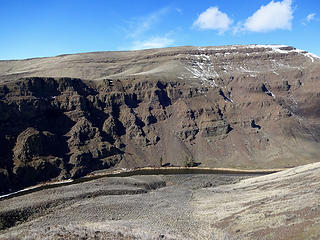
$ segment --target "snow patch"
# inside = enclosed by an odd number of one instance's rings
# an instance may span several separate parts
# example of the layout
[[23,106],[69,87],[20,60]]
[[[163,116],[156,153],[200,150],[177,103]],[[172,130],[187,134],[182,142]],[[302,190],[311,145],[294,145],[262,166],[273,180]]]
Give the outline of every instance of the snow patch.
[[233,103],[233,100],[227,97],[222,90],[221,88],[219,91],[219,94],[223,97],[225,102],[228,102]]
[[268,95],[273,97],[274,99],[275,97],[275,95],[268,89],[267,88],[264,83],[262,86],[262,91]]
[[[259,44],[253,44],[251,45],[234,45],[223,47],[200,47],[196,49],[202,51],[207,51],[214,50],[218,51],[233,50],[247,48],[261,48],[272,49],[268,51],[285,54],[287,54],[291,52],[295,52],[301,54],[302,54],[307,57],[314,63],[314,59],[319,59],[320,61],[320,57],[314,54],[305,51],[300,49],[297,49],[293,47],[287,45],[283,45],[269,44],[271,45],[265,44],[267,45]],[[224,55],[235,54],[239,53],[237,52],[229,51],[231,52],[225,52]],[[247,53],[245,54],[248,56],[251,54]],[[220,54],[222,53],[218,53],[216,54]]]
[[238,48],[235,46],[228,46],[226,47],[200,47],[196,49],[202,51],[215,50],[234,50]]
[[[303,50],[294,48],[290,49],[292,47],[285,45],[250,45],[249,48],[259,47],[260,48],[271,48],[273,52],[281,53],[286,54],[290,53],[291,52],[295,52],[304,55],[304,56],[309,58],[313,63],[315,59],[320,60],[320,57],[312,53],[307,52]],[[280,49],[282,48],[288,48],[286,49]]]
[[200,54],[202,55],[195,55],[195,59],[197,59],[191,62],[191,66],[187,66],[185,67],[193,76],[193,78],[197,78],[201,80],[203,84],[208,84],[213,87],[217,87],[217,85],[214,80],[214,78],[218,78],[219,74],[215,71],[213,65],[209,56],[204,54]]
[[240,69],[241,71],[251,73],[261,73],[259,71],[255,71],[246,69],[245,68],[241,66]]
[[270,91],[269,90],[265,91],[266,94],[273,97],[274,99],[275,97],[275,95]]

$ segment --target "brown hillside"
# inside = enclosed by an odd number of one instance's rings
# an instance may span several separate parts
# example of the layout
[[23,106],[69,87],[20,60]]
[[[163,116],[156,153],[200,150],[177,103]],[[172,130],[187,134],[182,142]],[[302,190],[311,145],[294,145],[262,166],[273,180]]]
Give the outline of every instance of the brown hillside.
[[161,157],[164,163],[183,167],[186,158],[192,159],[203,167],[234,167],[251,169],[260,168],[285,168],[318,161],[320,154],[320,125],[319,118],[320,84],[320,62],[318,57],[292,47],[272,45],[251,45],[247,46],[199,47],[182,47],[126,52],[100,52],[11,61],[0,61],[0,193],[48,180],[82,176],[94,170],[113,167],[159,166]]

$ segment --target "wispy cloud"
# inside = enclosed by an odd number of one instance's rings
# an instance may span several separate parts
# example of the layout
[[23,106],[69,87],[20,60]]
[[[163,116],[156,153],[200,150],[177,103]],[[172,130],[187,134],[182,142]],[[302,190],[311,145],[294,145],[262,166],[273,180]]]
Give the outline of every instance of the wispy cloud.
[[316,19],[316,13],[311,13],[309,14],[308,14],[302,22],[303,25],[306,25],[310,23],[311,22],[317,20],[315,21],[319,21],[319,19]]
[[146,16],[141,16],[131,20],[126,30],[129,41],[128,46],[118,48],[121,50],[125,49],[128,50],[136,50],[154,48],[159,48],[171,46],[175,41],[172,37],[173,32],[171,31],[162,34],[158,32],[154,33],[154,29],[157,29],[157,25],[161,23],[161,22],[170,12],[175,11],[179,13],[183,12],[179,9],[173,9],[169,7],[165,7]]
[[317,15],[315,13],[311,13],[307,15],[306,19],[309,23],[310,22],[315,19],[315,15]]
[[276,2],[272,1],[266,5],[262,5],[255,13],[246,20],[242,29],[245,30],[255,32],[267,32],[280,29],[285,30],[291,30],[292,26],[293,13],[292,4],[292,0],[284,0],[281,2]]
[[137,18],[131,21],[131,25],[128,31],[129,31],[128,37],[132,38],[136,38],[142,35],[146,32],[150,30],[156,23],[160,22],[162,17],[163,17],[169,12],[169,8],[163,8],[148,15],[143,17]]
[[232,30],[233,34],[237,34],[237,33],[245,31],[245,29],[243,25],[243,22],[242,21],[238,21],[236,25],[232,27]]
[[193,24],[193,27],[195,27],[202,30],[216,30],[221,34],[229,29],[230,25],[234,22],[231,18],[229,18],[227,14],[222,12],[217,8],[219,7],[209,7],[206,11],[202,12],[197,19]]
[[174,40],[167,37],[153,37],[143,41],[139,40],[134,41],[133,45],[130,50],[150,49],[151,48],[161,48],[171,46],[174,42]]

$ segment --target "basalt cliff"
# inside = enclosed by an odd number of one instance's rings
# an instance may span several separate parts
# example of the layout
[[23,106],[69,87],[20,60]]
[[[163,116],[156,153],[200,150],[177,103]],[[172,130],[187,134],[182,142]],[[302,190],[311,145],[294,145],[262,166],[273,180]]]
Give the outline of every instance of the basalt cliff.
[[78,178],[96,170],[115,167],[122,168],[168,165],[183,166],[188,158],[203,167],[228,167],[254,169],[259,168],[285,168],[320,161],[320,58],[312,54],[292,47],[279,45],[248,45],[244,46],[200,47],[181,47],[123,52],[99,52],[20,60],[0,61],[0,192],[6,192],[54,179]]

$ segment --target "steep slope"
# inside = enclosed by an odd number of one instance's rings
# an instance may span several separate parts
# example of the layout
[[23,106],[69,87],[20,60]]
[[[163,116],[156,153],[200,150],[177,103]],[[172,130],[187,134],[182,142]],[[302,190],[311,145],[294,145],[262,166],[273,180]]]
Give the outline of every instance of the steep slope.
[[292,47],[277,45],[251,45],[245,46],[202,47],[183,47],[126,52],[101,52],[12,61],[0,61],[0,146],[0,192],[56,178],[78,177],[98,169],[113,167],[159,166],[161,158],[163,164],[183,165],[186,158],[192,158],[201,166],[255,168],[275,168],[290,167],[317,161],[320,155],[320,140],[319,105],[320,87],[318,83],[320,75],[320,62],[318,57]]

